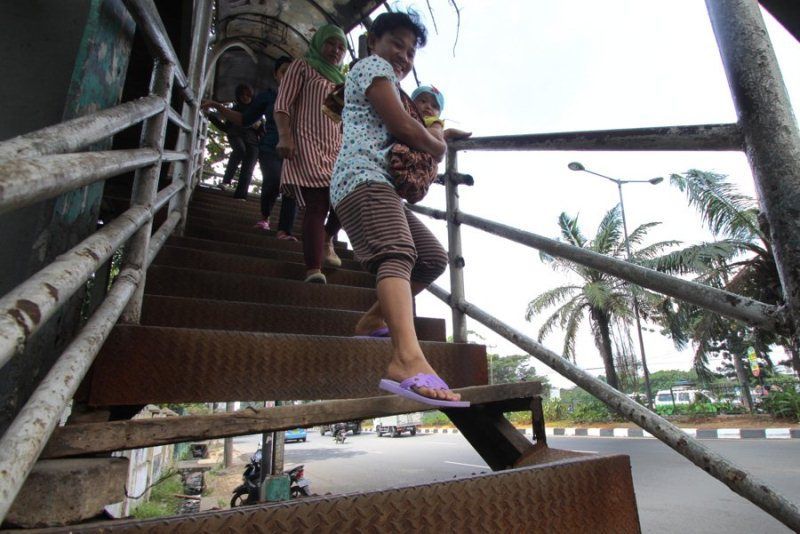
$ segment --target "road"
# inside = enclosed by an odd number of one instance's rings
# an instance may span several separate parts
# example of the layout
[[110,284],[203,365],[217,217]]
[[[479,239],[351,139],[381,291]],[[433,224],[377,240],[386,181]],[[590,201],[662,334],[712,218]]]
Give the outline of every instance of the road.
[[[547,440],[551,447],[608,454],[626,454],[630,456],[637,501],[643,533],[671,534],[678,532],[711,534],[750,533],[784,533],[790,531],[758,508],[742,498],[655,439],[593,438],[568,438],[551,437]],[[485,463],[460,434],[419,434],[415,437],[381,438],[372,433],[348,437],[344,444],[335,444],[330,436],[321,436],[315,431],[309,431],[307,443],[286,443],[286,468],[301,463],[306,464],[306,476],[311,480],[314,493],[320,494],[375,490],[426,482],[447,480],[456,476],[489,471]],[[705,444],[768,483],[795,503],[800,502],[800,440],[702,440]],[[260,443],[260,436],[244,436],[235,439],[236,450],[243,453],[252,452]]]

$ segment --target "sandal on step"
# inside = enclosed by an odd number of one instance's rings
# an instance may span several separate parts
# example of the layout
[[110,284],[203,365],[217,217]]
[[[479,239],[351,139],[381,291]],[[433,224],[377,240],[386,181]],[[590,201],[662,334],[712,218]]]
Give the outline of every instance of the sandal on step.
[[422,387],[434,390],[441,390],[450,389],[448,385],[438,376],[429,374],[420,373],[412,377],[406,379],[399,383],[393,380],[387,379],[382,379],[379,384],[379,388],[394,394],[429,405],[433,406],[449,408],[465,408],[470,406],[470,401],[450,401],[430,398],[415,392],[412,388],[417,388]]

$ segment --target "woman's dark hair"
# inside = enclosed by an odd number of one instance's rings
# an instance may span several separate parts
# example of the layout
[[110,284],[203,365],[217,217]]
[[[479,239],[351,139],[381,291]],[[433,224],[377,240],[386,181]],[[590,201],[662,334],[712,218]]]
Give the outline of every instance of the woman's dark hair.
[[280,56],[275,60],[274,65],[274,72],[277,72],[282,65],[287,64],[292,62],[293,60],[291,57],[287,56]]
[[409,10],[408,13],[396,12],[383,13],[376,18],[369,29],[369,33],[378,38],[382,37],[387,32],[402,28],[408,29],[415,34],[417,48],[425,47],[427,40],[427,31],[424,25],[420,21],[419,16],[414,10]]
[[240,100],[244,93],[249,90],[252,94],[252,89],[250,85],[246,84],[240,84],[236,86],[235,91],[235,96],[237,100]]

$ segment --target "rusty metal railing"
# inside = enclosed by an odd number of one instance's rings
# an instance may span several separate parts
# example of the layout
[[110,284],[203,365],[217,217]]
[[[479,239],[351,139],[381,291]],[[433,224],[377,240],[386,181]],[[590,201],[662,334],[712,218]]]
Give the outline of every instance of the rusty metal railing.
[[[204,145],[197,95],[203,84],[210,26],[211,0],[196,2],[193,24],[193,37],[188,76],[184,72],[152,0],[123,0],[142,33],[154,61],[149,96],[36,131],[0,143],[0,213],[9,212],[118,175],[135,170],[130,208],[48,265],[0,299],[0,370],[13,356],[22,354],[30,337],[124,244],[125,254],[121,269],[106,297],[34,391],[0,440],[0,519],[1,523],[56,425],[110,331],[120,317],[129,322],[138,322],[141,308],[141,295],[147,268],[166,240],[184,221],[190,192],[197,182]],[[141,122],[142,137],[139,149],[80,152],[84,148]],[[179,129],[175,150],[164,148],[167,126],[171,122]],[[157,190],[163,164],[170,164],[171,185]],[[169,203],[167,219],[152,233],[154,215]],[[184,104],[180,113],[171,107],[172,93],[177,93]]]
[[[800,136],[757,1],[751,0],[706,0],[739,118],[736,124],[725,124],[475,138],[452,143],[448,150],[445,175],[446,211],[410,205],[409,210],[447,221],[451,293],[434,285],[428,289],[452,308],[454,342],[467,342],[466,316],[473,318],[554,369],[657,438],[795,531],[800,531],[800,514],[796,505],[764,483],[643,406],[469,302],[465,298],[460,226],[464,224],[608,274],[757,327],[790,335],[800,335],[800,230],[796,212],[800,199]],[[457,152],[467,150],[745,150],[760,194],[761,207],[767,218],[786,303],[782,309],[711,287],[678,278],[459,211],[457,188],[463,175],[458,174]]]

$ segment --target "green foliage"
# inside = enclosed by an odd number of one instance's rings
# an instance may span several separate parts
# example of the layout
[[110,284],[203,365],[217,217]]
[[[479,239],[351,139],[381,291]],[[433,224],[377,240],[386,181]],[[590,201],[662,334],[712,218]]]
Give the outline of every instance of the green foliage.
[[521,412],[511,412],[506,414],[506,416],[511,423],[517,425],[531,425],[532,421],[531,411],[523,411]]
[[[630,285],[601,271],[585,267],[573,262],[541,252],[539,258],[556,270],[577,275],[576,282],[547,290],[529,302],[525,318],[529,321],[548,310],[537,336],[540,342],[558,327],[564,334],[562,356],[574,360],[576,337],[581,323],[585,317],[589,318],[597,347],[605,366],[608,382],[612,387],[619,388],[619,382],[615,367],[611,325],[616,324],[624,337],[629,337],[628,330],[632,319],[631,302],[635,293],[643,317],[647,320],[657,320],[661,314],[660,306],[664,298]],[[559,240],[584,249],[618,259],[627,259],[627,253],[620,206],[616,206],[605,214],[593,238],[589,240],[582,233],[578,223],[578,218],[562,213],[557,221],[561,233]],[[651,222],[637,227],[631,233],[627,242],[633,249],[633,260],[639,263],[650,260],[677,242],[665,241],[641,247],[648,231],[659,223]]]
[[[759,223],[758,205],[755,199],[739,192],[725,175],[692,169],[684,173],[671,175],[670,182],[686,195],[688,203],[698,211],[704,225],[715,235],[716,242],[696,244],[652,260],[646,265],[671,274],[694,274],[696,281],[769,304],[783,305],[782,292],[768,234]],[[743,357],[748,346],[754,346],[761,356],[768,359],[769,345],[777,344],[791,348],[790,339],[764,331],[752,328],[689,304],[683,303],[676,306],[675,313],[669,315],[669,331],[678,347],[682,348],[690,338],[696,348],[694,366],[700,376],[709,380],[713,374],[708,367],[709,356]]]
[[422,424],[426,426],[444,426],[452,424],[449,419],[443,412],[437,411],[430,411],[428,412],[424,412],[422,418]]
[[705,402],[699,402],[686,405],[664,406],[656,406],[656,411],[659,415],[666,416],[678,415],[699,416],[709,416],[716,415],[719,411],[718,406],[713,403]]
[[140,504],[133,512],[133,516],[138,519],[143,519],[173,515],[177,513],[181,502],[180,498],[174,497],[174,494],[183,494],[183,486],[179,475],[176,473],[171,476],[166,477],[151,488],[150,493],[150,497],[148,501]]
[[614,417],[603,402],[593,398],[588,402],[581,402],[573,405],[568,417],[569,420],[577,423],[596,422],[605,422],[619,419],[619,417]]
[[620,416],[609,410],[605,404],[581,388],[576,387],[568,390],[561,390],[561,399],[546,402],[543,408],[551,413],[550,416],[545,411],[545,421],[564,420],[576,423],[617,421],[622,420]]
[[549,383],[548,379],[537,375],[535,369],[532,364],[533,357],[526,355],[517,355],[501,356],[494,354],[489,354],[490,370],[490,378],[492,384],[514,383],[524,381],[538,381],[542,382],[543,390],[549,389]]
[[775,417],[785,419],[791,419],[795,421],[800,420],[800,393],[793,389],[788,389],[783,391],[772,391],[768,396],[763,399],[763,406],[766,411]]
[[557,421],[566,420],[568,413],[568,406],[560,399],[546,399],[543,403],[543,412],[545,421]]

